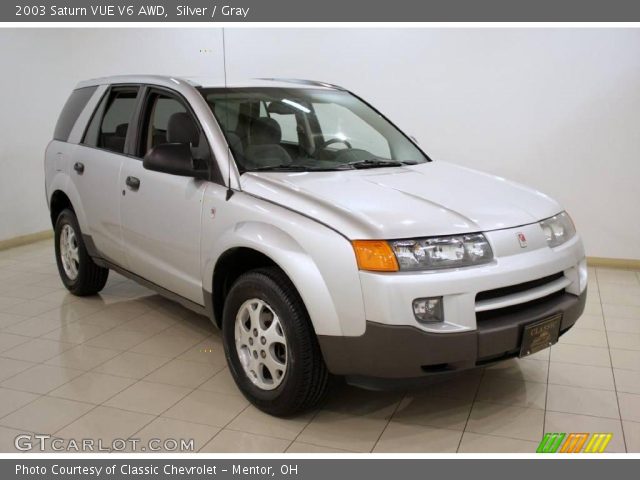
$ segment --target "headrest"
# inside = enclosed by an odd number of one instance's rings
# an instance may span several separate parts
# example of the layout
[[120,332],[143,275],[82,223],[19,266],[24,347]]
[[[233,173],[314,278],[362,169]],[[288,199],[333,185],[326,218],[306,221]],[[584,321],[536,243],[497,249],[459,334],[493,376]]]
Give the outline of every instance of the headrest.
[[177,143],[190,144],[193,146],[197,146],[199,142],[200,132],[191,115],[185,112],[176,112],[169,117],[167,128],[167,143]]
[[252,121],[250,125],[250,143],[253,145],[278,144],[281,142],[282,134],[280,126],[276,120],[268,117],[260,117]]
[[121,124],[116,127],[114,135],[117,137],[126,137],[127,132],[128,128],[128,123],[123,123],[125,124]]

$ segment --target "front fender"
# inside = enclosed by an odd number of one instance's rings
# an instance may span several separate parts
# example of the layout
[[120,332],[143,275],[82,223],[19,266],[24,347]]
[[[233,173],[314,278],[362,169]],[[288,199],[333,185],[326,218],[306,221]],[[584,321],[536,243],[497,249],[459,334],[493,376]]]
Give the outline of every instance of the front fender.
[[288,233],[275,225],[257,221],[246,221],[234,225],[219,236],[204,264],[205,289],[211,293],[214,269],[221,256],[230,249],[241,247],[253,249],[272,259],[287,275],[299,292],[312,321],[316,334],[321,335],[361,335],[365,328],[364,308],[357,267],[351,246],[346,239],[329,229],[313,222],[313,235],[303,235],[301,231]]

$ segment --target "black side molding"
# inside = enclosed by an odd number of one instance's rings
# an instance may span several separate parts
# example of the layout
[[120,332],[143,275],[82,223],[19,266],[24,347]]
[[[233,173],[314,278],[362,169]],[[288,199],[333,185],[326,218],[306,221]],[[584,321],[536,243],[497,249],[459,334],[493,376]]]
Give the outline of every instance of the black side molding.
[[[208,317],[217,327],[213,314],[212,302],[207,300],[207,292],[203,289],[205,296],[205,305],[201,305],[186,298],[176,293],[166,289],[148,280],[125,269],[100,255],[91,236],[84,234],[82,236],[85,247],[95,263],[99,266],[113,270],[121,275],[134,281],[156,292],[166,298],[179,304],[196,313]],[[208,297],[212,296],[209,292]]]

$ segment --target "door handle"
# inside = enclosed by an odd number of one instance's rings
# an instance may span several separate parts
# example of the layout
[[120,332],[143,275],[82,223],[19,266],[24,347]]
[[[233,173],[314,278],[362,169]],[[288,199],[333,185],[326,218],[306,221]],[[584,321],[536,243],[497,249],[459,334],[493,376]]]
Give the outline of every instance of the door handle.
[[85,168],[83,163],[81,162],[75,162],[73,169],[79,174],[83,174]]
[[139,189],[140,185],[140,181],[137,177],[129,176],[126,179],[126,185],[135,191]]

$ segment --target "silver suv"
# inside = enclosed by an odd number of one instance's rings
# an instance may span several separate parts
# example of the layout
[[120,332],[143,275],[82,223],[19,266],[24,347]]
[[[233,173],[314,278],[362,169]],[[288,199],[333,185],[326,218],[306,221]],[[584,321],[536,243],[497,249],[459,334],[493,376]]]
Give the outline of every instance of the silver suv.
[[330,373],[347,377],[351,382],[376,387],[531,354],[549,346],[573,326],[585,307],[587,276],[584,249],[569,215],[550,197],[504,179],[429,158],[413,141],[364,100],[339,87],[318,82],[267,80],[225,87],[208,81],[155,76],[122,76],[80,82],[66,103],[46,152],[46,191],[55,232],[56,257],[63,284],[75,295],[94,295],[104,287],[110,268],[208,317],[221,328],[229,368],[240,390],[259,408],[274,415],[289,415],[316,405],[326,391]]

